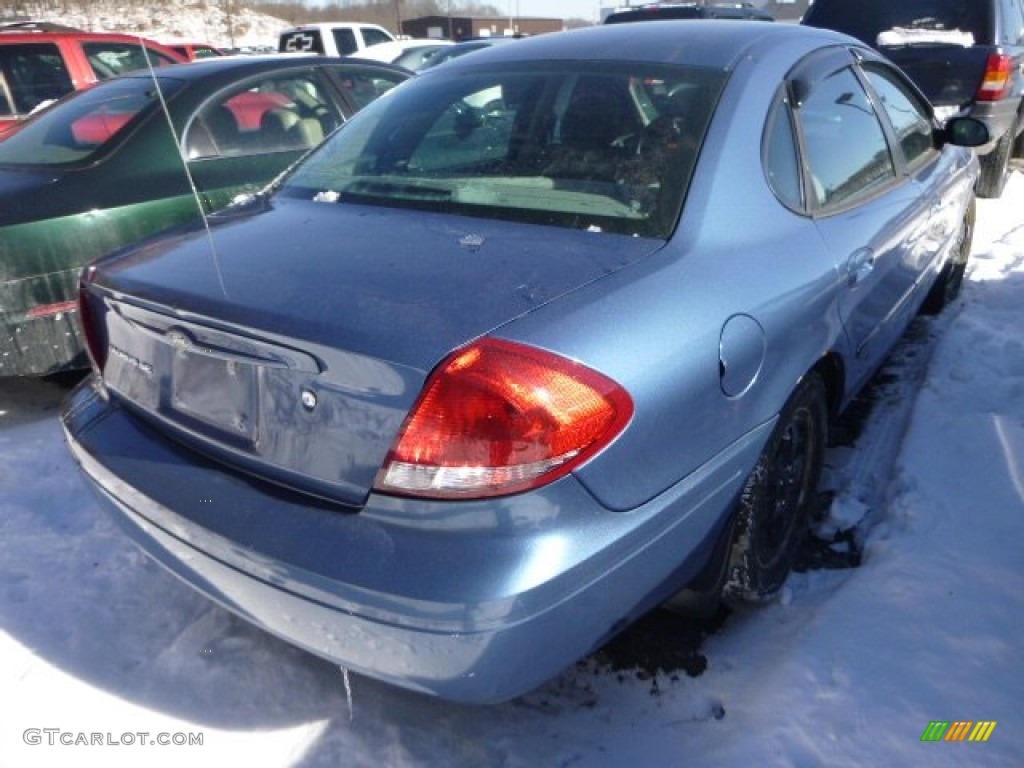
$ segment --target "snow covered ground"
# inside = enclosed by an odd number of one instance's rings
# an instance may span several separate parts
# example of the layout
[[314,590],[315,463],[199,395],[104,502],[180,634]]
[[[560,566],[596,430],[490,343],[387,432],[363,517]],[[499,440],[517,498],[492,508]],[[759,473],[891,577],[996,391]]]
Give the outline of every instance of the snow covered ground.
[[[340,670],[256,630],[193,593],[138,554],[91,499],[63,445],[55,413],[64,390],[53,383],[0,380],[0,766],[374,766],[726,766],[1024,766],[1024,261],[1024,175],[1016,173],[1000,201],[981,201],[971,268],[961,299],[940,318],[918,321],[880,383],[875,405],[854,445],[831,451],[829,481],[836,494],[828,527],[856,526],[864,544],[862,567],[795,574],[777,603],[736,613],[701,646],[709,667],[702,676],[616,674],[589,661],[518,701],[486,708],[455,707],[352,675],[348,691]],[[996,721],[988,742],[921,742],[930,721]]]

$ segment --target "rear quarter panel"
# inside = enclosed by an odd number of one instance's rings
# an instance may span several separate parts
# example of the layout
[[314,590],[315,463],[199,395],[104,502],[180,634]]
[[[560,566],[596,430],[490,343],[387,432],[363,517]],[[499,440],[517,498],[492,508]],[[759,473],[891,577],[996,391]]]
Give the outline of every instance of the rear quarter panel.
[[[498,332],[575,357],[617,380],[632,394],[637,408],[632,423],[618,440],[576,474],[605,505],[622,511],[649,499],[712,460],[736,440],[774,418],[802,376],[826,353],[847,344],[835,306],[839,284],[837,266],[809,219],[790,212],[777,201],[764,178],[760,153],[764,120],[779,82],[795,58],[788,51],[754,55],[740,63],[722,98],[700,158],[681,220],[667,247],[640,264],[607,277]],[[746,314],[763,330],[764,362],[749,388],[734,397],[724,394],[720,376],[719,344],[727,319]],[[756,451],[748,457],[748,473],[756,460]]]

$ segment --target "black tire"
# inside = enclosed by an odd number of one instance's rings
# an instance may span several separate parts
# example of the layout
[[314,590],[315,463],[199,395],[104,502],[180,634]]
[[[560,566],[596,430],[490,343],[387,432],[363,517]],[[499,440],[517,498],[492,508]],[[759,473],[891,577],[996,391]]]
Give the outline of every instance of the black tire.
[[819,376],[812,373],[803,379],[780,414],[778,422],[754,470],[747,481],[738,503],[736,525],[722,598],[730,602],[760,602],[774,597],[784,584],[796,556],[808,533],[810,516],[824,459],[828,412],[826,390]]
[[1005,187],[1009,172],[1009,165],[1015,137],[1012,130],[1004,134],[990,153],[979,157],[981,172],[976,184],[976,193],[980,198],[992,199],[1000,197]]
[[966,212],[958,236],[958,241],[953,247],[953,253],[925,299],[921,309],[922,314],[931,315],[937,314],[956,299],[961,289],[972,245],[977,203],[972,198]]

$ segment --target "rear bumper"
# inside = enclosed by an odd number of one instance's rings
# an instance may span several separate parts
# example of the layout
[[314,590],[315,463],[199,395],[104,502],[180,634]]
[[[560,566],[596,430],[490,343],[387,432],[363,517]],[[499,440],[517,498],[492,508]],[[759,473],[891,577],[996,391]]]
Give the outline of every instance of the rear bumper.
[[74,302],[80,267],[54,273],[8,281],[0,283],[0,376],[39,376],[70,368],[84,368],[88,366]]
[[539,492],[496,500],[411,506],[407,500],[372,495],[357,514],[234,473],[170,441],[118,405],[107,402],[87,381],[68,398],[62,418],[69,447],[98,495],[131,538],[172,573],[214,601],[277,636],[351,670],[408,688],[458,701],[478,703],[508,699],[532,689],[583,656],[699,572],[771,425],[757,429],[688,479],[629,513],[605,511],[571,475]]

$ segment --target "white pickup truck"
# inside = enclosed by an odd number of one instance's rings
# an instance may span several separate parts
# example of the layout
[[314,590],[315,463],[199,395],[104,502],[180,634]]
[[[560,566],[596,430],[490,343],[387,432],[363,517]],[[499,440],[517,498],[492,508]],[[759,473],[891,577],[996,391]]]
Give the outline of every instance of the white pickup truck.
[[355,54],[364,49],[375,44],[395,41],[393,35],[385,29],[377,25],[355,22],[325,22],[309,24],[290,28],[280,32],[278,48],[279,52],[296,52],[315,53],[332,56],[345,56]]

